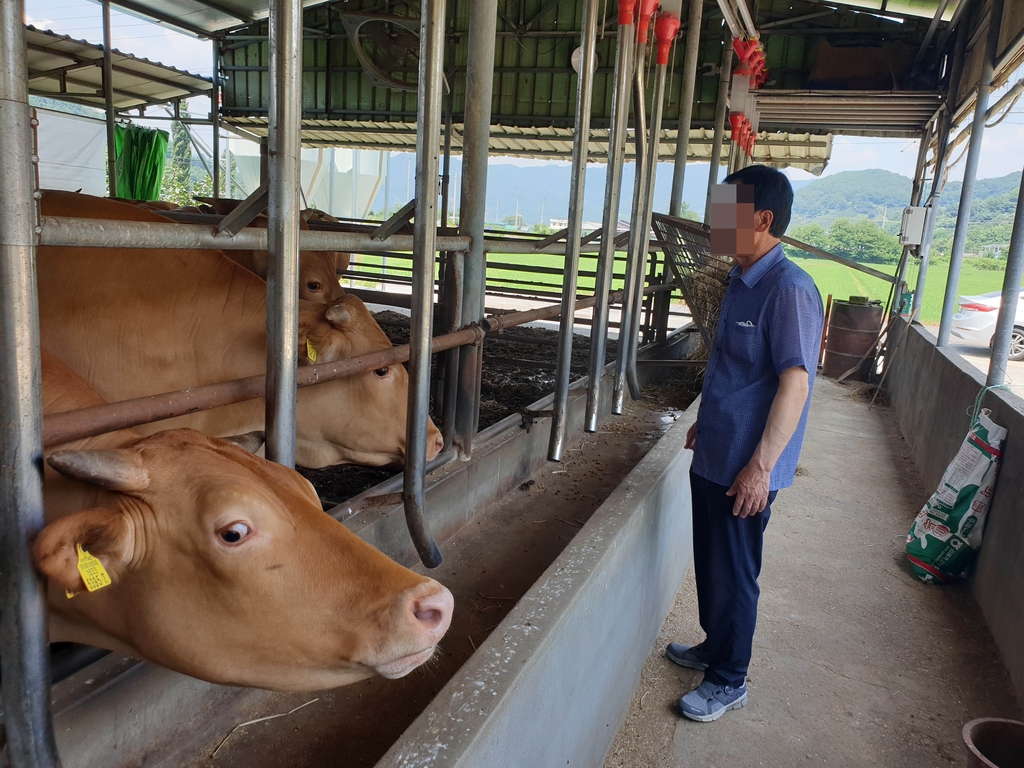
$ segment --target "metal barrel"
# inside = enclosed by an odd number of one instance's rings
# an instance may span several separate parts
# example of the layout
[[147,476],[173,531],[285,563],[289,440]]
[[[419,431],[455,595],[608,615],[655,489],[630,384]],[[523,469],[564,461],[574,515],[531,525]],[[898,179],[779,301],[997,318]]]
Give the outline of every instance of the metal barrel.
[[[823,367],[823,374],[828,377],[837,378],[856,365],[861,358],[867,354],[880,332],[884,313],[883,307],[879,305],[858,304],[840,300],[835,300],[832,305],[832,309],[828,327]],[[871,360],[865,360],[850,378],[866,382],[871,371]]]

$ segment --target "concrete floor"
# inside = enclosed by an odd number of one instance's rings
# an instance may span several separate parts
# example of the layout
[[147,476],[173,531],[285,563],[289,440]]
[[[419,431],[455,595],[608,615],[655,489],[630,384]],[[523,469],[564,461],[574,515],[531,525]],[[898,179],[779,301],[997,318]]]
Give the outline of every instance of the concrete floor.
[[922,486],[888,408],[869,408],[856,389],[818,378],[798,478],[776,501],[766,538],[759,622],[749,680],[750,705],[708,725],[683,720],[676,714],[674,701],[700,682],[700,674],[675,666],[662,656],[668,641],[701,641],[692,574],[687,579],[649,657],[625,723],[614,741],[604,768],[827,766],[931,767],[967,764],[960,734],[963,723],[978,716],[1021,717],[1008,677],[967,585],[924,586],[911,575],[903,551],[908,526],[930,491]]

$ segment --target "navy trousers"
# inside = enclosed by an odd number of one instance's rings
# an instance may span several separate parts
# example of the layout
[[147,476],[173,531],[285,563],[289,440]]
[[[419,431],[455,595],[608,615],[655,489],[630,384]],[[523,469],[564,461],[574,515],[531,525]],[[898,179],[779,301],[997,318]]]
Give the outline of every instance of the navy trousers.
[[740,518],[732,514],[734,497],[725,496],[729,488],[711,482],[690,472],[693,515],[693,539],[695,571],[700,623],[707,636],[703,644],[710,658],[704,679],[715,684],[737,688],[745,684],[751,654],[759,594],[758,578],[761,570],[763,536],[777,492],[771,492],[765,510],[756,515]]

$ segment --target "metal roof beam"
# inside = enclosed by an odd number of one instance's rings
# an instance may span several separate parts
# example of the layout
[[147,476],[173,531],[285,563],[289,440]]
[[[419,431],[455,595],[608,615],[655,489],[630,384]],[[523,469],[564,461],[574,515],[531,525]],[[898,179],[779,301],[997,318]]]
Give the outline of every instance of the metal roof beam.
[[211,37],[211,32],[172,16],[150,8],[130,0],[111,0],[112,4],[122,7],[134,13],[190,32],[198,37],[207,38]]
[[213,0],[191,0],[198,4],[232,17],[246,23],[252,23],[256,21],[255,17],[238,11],[228,7]]
[[[205,92],[187,86],[179,82],[131,69],[115,63],[111,68],[117,72],[142,79],[188,93]],[[69,59],[84,66],[102,66],[102,58],[94,59],[71,52],[51,48],[32,43],[28,43],[28,49],[38,52]],[[158,66],[151,63],[139,62],[144,66]],[[191,74],[189,76],[193,79],[206,80]],[[140,61],[133,58],[126,58],[125,60],[130,60]]]

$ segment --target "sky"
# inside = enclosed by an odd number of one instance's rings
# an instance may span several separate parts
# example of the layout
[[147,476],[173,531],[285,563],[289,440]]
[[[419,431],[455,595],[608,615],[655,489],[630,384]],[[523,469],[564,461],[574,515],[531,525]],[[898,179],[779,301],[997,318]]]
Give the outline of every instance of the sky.
[[[120,50],[206,76],[212,72],[211,42],[173,31],[119,10],[115,7],[111,12],[113,45]],[[909,177],[913,174],[918,144],[914,140],[837,136],[833,140],[832,157],[823,175],[830,175],[843,171],[882,167]],[[38,27],[97,43],[102,41],[100,5],[92,0],[25,0],[27,22]],[[985,131],[978,178],[998,177],[1024,168],[1024,99],[1003,122]],[[509,158],[494,158],[491,162],[526,166],[544,164],[549,161]],[[207,114],[209,109],[209,99],[192,99],[189,107],[193,114]],[[950,171],[949,180],[961,180],[965,161],[963,157]],[[815,177],[803,171],[788,169],[787,174],[794,180],[810,180]],[[691,176],[707,176],[706,163],[704,167]],[[993,94],[992,104],[1003,94],[1001,89]]]

